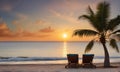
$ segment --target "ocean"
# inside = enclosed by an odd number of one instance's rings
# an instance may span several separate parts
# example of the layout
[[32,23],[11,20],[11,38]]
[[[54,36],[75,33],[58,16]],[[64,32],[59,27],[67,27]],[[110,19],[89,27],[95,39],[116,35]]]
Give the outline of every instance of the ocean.
[[[88,43],[89,42],[85,42],[79,41],[81,42],[0,42],[0,64],[60,64],[67,63],[67,59],[66,55],[69,54],[79,54],[79,60],[81,64],[82,58],[82,54],[84,54],[84,52],[85,48]],[[96,63],[100,63],[104,62],[104,53],[102,45],[98,42],[96,42],[93,47],[91,51],[87,54],[93,54],[95,55],[94,58],[93,62]],[[107,46],[110,56],[110,61],[113,62],[120,62],[120,53],[118,53],[112,48],[107,44]],[[120,51],[120,44],[118,41],[118,45]]]

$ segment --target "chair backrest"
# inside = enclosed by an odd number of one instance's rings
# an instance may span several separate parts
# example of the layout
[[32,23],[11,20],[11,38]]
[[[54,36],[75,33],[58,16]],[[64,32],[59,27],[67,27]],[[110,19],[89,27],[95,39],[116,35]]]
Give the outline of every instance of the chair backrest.
[[83,64],[88,63],[92,63],[94,55],[95,54],[83,54],[82,62]]
[[79,61],[78,58],[78,54],[67,54],[68,63],[77,63],[77,65]]

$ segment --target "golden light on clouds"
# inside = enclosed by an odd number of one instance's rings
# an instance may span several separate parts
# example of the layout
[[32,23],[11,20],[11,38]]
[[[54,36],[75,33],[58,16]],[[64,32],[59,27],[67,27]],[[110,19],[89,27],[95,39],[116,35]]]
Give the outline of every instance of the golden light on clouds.
[[[94,29],[87,20],[81,19],[79,21],[78,17],[82,15],[87,14],[87,9],[89,5],[95,13],[96,11],[96,7],[99,2],[104,1],[102,0],[63,0],[41,0],[33,0],[27,1],[29,0],[16,1],[12,0],[12,3],[11,0],[3,1],[5,0],[0,0],[0,10],[1,14],[0,19],[0,41],[87,41],[92,40],[90,39],[94,37],[80,37],[72,36],[74,30],[79,29]],[[111,5],[112,12],[112,16],[110,17],[114,17],[117,14],[119,14],[119,4],[117,4],[120,0],[112,1],[114,0],[109,0],[109,1]],[[21,7],[20,5],[21,3]]]

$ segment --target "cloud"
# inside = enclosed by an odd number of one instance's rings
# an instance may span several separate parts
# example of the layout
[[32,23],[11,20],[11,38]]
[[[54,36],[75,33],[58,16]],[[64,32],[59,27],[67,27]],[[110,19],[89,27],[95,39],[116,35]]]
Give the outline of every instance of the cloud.
[[54,32],[54,28],[53,30],[50,26],[48,27],[40,30],[40,32],[48,33],[53,32]]
[[[13,38],[14,39],[15,38],[20,39],[18,38],[22,38],[26,37],[24,38],[35,37],[46,37],[50,35],[48,34],[41,34],[38,32],[32,32],[24,30],[21,26],[19,26],[17,27],[17,31],[15,32],[10,31],[9,27],[7,25],[4,21],[3,22],[1,17],[0,19],[0,37],[4,38],[8,37],[6,38]],[[54,30],[50,28],[52,27],[50,27],[48,28],[43,29],[40,31],[45,32],[51,32]]]
[[45,37],[50,36],[48,34],[44,34],[39,32],[40,31],[35,32],[31,32],[23,29],[22,26],[18,25],[17,25],[17,29],[15,35],[17,37],[27,37],[25,38],[29,37],[27,38],[32,37]]
[[79,21],[75,18],[73,17],[73,13],[67,14],[63,14],[54,10],[51,10],[52,14],[57,17],[67,21],[71,23],[71,22],[74,23],[79,23]]
[[10,30],[6,23],[1,21],[0,22],[0,41],[45,41],[46,39],[46,41],[50,38],[48,37],[52,37],[50,36],[53,35],[48,33],[55,31],[52,29],[50,28],[52,27],[48,27],[40,30],[41,31],[33,32],[27,31],[22,28],[24,27],[19,26],[17,32],[10,31]]
[[0,16],[0,36],[3,36],[1,37],[6,36],[12,36],[12,34],[10,30],[7,26],[6,24]]
[[45,34],[38,32],[32,32],[23,30],[19,32],[17,32],[15,36],[18,37],[25,38],[23,37],[27,38],[32,37],[33,39],[39,37],[43,38],[44,37],[49,37],[50,35],[49,34]]
[[13,19],[12,24],[15,24],[13,25],[19,24],[19,20],[14,20]]
[[28,18],[28,16],[24,14],[20,13],[16,13],[16,15],[18,18],[23,20]]
[[28,37],[37,36],[33,33],[28,31],[24,31],[16,33],[18,36],[19,37]]
[[[22,29],[18,31],[15,33],[14,33],[11,31],[10,30],[7,26],[6,24],[0,24],[0,37],[7,37],[18,38],[19,40],[19,37],[23,37],[21,38],[28,37],[46,37],[50,35],[46,34],[48,35],[44,34],[39,34],[39,32],[34,32],[36,33],[32,32],[23,30]],[[51,32],[52,30],[47,31],[49,30],[47,30],[42,31],[45,32]]]
[[38,20],[34,23],[36,24],[40,24],[39,25],[47,23],[43,20]]
[[16,27],[16,29],[15,36],[18,37],[29,37],[38,36],[36,34],[29,31],[25,30],[18,24]]
[[0,6],[0,10],[9,12],[12,11],[13,8],[12,5],[8,4],[3,4]]
[[46,27],[52,25],[54,23],[44,20],[46,19],[40,19],[36,20],[33,24],[39,25],[43,27]]
[[87,6],[88,8],[88,5],[92,5],[92,6],[97,4],[98,3],[102,1],[103,0],[59,0],[61,1],[56,0],[51,3],[50,4],[48,8],[51,9],[63,11],[65,12],[65,10],[68,14],[70,11],[74,12],[72,11],[76,12],[80,11],[84,11]]
[[14,36],[10,30],[7,26],[6,23],[2,22],[1,24],[0,22],[0,37],[13,37]]
[[20,0],[0,0],[0,10],[2,11],[9,12],[13,12],[14,9],[18,8],[18,5],[19,7],[22,1]]
[[90,5],[94,11],[96,9],[96,5],[103,0],[96,0],[98,1],[94,0],[61,0],[63,1],[58,2],[60,1],[56,1],[56,3],[55,3],[49,7],[50,11],[53,15],[65,20],[66,20],[73,23],[74,21],[74,23],[78,23],[77,18],[74,16],[78,16],[76,17],[80,16],[81,13],[81,15],[86,13],[87,7]]
[[28,16],[24,14],[20,13],[16,12],[18,13],[15,13],[16,17],[17,18],[13,20],[12,23],[12,24],[16,25],[21,24],[26,20],[28,19]]
[[63,4],[64,4],[63,7],[64,8],[65,7],[67,9],[74,11],[78,11],[80,9],[84,9],[86,7],[86,3],[83,2],[85,1],[75,0],[65,0]]

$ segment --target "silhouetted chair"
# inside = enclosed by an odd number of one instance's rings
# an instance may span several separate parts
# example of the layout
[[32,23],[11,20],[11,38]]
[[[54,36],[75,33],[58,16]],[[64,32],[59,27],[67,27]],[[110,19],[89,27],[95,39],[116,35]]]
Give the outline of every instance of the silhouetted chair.
[[83,54],[82,61],[82,67],[85,68],[96,68],[96,66],[92,63],[94,56],[94,54]]
[[79,66],[79,61],[78,54],[67,54],[68,64],[64,67],[67,68],[78,68]]

